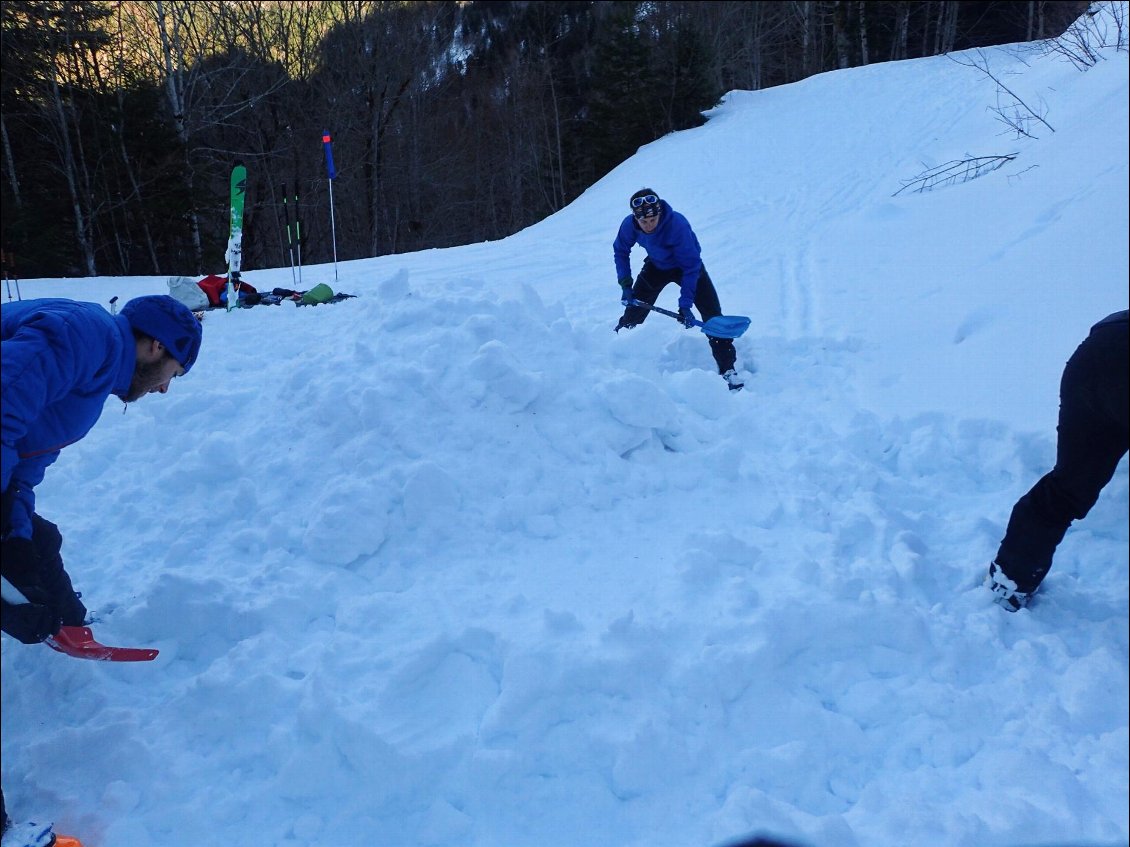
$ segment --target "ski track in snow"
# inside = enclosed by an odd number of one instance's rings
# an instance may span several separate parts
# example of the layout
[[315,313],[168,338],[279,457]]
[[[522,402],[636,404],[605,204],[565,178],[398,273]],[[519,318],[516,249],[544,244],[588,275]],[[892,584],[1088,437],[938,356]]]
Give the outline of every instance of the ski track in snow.
[[[327,308],[266,307],[206,315],[204,348],[192,375],[123,414],[114,400],[87,439],[64,452],[38,491],[43,512],[63,528],[66,560],[106,642],[159,647],[152,666],[89,664],[3,641],[4,787],[10,806],[53,818],[94,845],[337,844],[707,846],[755,830],[819,847],[1127,842],[1127,466],[1125,460],[1093,513],[1071,530],[1031,611],[1004,615],[979,585],[1013,502],[1052,465],[1058,369],[1093,321],[1125,304],[1126,165],[1067,168],[1074,190],[997,176],[952,191],[892,200],[899,180],[998,132],[984,109],[993,92],[968,69],[944,59],[868,67],[755,94],[736,91],[706,127],[649,144],[566,211],[503,242],[379,259],[306,269],[306,288],[320,280],[361,297]],[[737,346],[748,389],[733,395],[716,375],[704,338],[659,315],[618,335],[610,250],[624,195],[652,182],[697,228],[726,312],[755,319]],[[1053,99],[1052,82],[1096,103],[1112,84],[1123,100],[1108,120],[1126,151],[1125,54],[1111,55],[1122,82],[1035,64],[1033,86]],[[1096,290],[1061,292],[1056,268],[1031,264],[1080,232],[1103,244],[1096,220],[1114,243],[1070,260],[1122,274],[1091,277]],[[84,281],[23,283],[24,295],[127,296],[161,289],[162,279]],[[1048,347],[1018,368],[985,352],[1030,339],[1034,319]],[[968,223],[970,195],[989,209],[1020,209],[991,235]],[[1056,140],[1064,149],[1033,146],[1045,172],[1087,145]],[[1069,139],[1094,113],[1054,100]],[[259,289],[291,284],[284,270],[244,272]],[[1039,288],[1058,324],[1014,290]],[[969,241],[958,261],[943,239]]]

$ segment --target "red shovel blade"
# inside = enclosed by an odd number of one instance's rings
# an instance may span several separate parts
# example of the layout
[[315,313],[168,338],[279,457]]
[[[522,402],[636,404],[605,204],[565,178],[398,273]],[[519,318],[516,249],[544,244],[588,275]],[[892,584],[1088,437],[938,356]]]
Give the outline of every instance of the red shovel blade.
[[98,661],[129,662],[150,661],[156,658],[159,651],[155,649],[106,646],[95,640],[90,628],[82,626],[63,626],[55,635],[47,638],[45,643],[57,651],[73,657]]

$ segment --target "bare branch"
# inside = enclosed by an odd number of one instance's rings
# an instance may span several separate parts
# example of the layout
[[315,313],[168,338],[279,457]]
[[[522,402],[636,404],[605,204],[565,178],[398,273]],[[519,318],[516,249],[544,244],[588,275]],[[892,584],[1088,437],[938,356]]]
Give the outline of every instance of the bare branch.
[[903,192],[914,193],[922,193],[941,187],[965,183],[996,170],[1017,157],[1016,153],[999,155],[975,157],[951,161],[931,169],[909,180],[903,180],[903,187],[892,196],[897,196]]

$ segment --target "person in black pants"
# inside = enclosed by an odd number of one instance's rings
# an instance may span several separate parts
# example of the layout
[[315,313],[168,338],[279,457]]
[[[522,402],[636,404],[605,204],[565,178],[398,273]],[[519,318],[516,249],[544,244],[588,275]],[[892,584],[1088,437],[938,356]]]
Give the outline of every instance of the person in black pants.
[[[644,322],[649,311],[644,307],[633,305],[634,300],[653,306],[661,291],[670,283],[678,283],[680,290],[678,304],[680,322],[687,328],[695,328],[692,306],[698,309],[703,323],[722,314],[718,294],[702,261],[700,244],[687,219],[648,187],[634,193],[629,200],[630,214],[623,219],[613,244],[614,261],[625,311],[614,330],[631,329]],[[736,370],[736,351],[732,339],[707,336],[710,348],[720,374],[731,390],[739,390],[744,386]],[[633,285],[630,266],[630,252],[637,243],[648,253]]]
[[1072,522],[1086,517],[1130,447],[1128,384],[1130,377],[1128,312],[1124,310],[1108,316],[1094,326],[1066,364],[1061,381],[1056,464],[1053,469],[1014,505],[1003,541],[985,579],[997,603],[1010,612],[1025,607],[1051,567],[1054,553]]

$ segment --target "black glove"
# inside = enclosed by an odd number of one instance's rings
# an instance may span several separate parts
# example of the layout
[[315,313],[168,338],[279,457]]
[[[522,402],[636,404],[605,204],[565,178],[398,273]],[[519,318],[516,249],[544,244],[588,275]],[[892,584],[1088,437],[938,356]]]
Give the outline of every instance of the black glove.
[[685,328],[692,329],[696,327],[696,321],[690,309],[681,307],[679,309],[679,320]]
[[39,557],[36,546],[32,540],[18,537],[9,537],[3,541],[0,550],[0,574],[25,595],[29,601],[36,603],[45,602],[48,595],[42,579]]
[[11,528],[11,516],[17,496],[20,490],[17,484],[13,483],[0,496],[0,533],[2,533],[2,537],[7,535]]
[[619,280],[619,284],[622,290],[621,303],[626,306],[630,305],[634,299],[634,296],[632,288],[633,284],[631,278],[624,278]]
[[[12,617],[8,612],[9,606],[20,611],[13,612],[20,633],[9,633],[27,643],[35,643],[57,631],[59,621],[68,625],[82,625],[88,612],[75,591],[58,554],[62,540],[55,525],[35,515],[36,541],[10,536],[2,542],[0,572],[26,599],[27,603],[5,604],[5,617]],[[26,641],[25,637],[40,636],[34,641]],[[6,622],[3,631],[8,631]]]
[[25,644],[36,644],[57,633],[63,624],[63,618],[50,606],[36,603],[12,604],[0,600],[0,629]]

